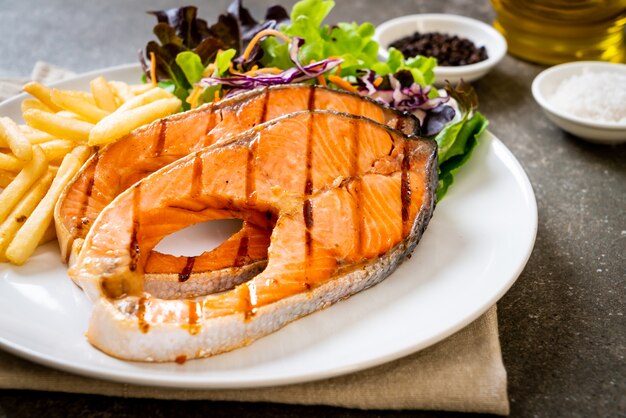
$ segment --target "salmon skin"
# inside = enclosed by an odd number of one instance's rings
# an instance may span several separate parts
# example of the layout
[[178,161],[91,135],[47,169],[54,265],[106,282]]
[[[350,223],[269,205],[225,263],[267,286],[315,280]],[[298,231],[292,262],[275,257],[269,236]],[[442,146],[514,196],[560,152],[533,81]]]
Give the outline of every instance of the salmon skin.
[[[294,111],[320,109],[336,110],[362,116],[401,130],[407,134],[413,134],[419,129],[419,122],[409,114],[398,112],[373,101],[352,93],[309,85],[274,86],[248,92],[187,112],[169,117],[137,130],[113,144],[101,150],[92,157],[67,187],[55,209],[55,223],[63,257],[71,266],[81,245],[97,216],[116,196],[147,175],[193,152],[280,116]],[[271,224],[266,223],[252,232],[246,224],[242,232],[248,246],[259,250],[238,254],[240,245],[231,245],[238,238],[234,236],[213,252],[189,259],[154,253],[145,272],[148,282],[147,287],[155,296],[168,298],[193,297],[230,288],[264,268]],[[171,272],[178,271],[180,264],[191,264],[189,277]],[[222,219],[237,216],[231,212],[213,211],[214,219]],[[217,259],[233,261],[226,264],[215,263]],[[238,262],[245,257],[246,263]],[[261,249],[265,242],[265,252]]]
[[[108,354],[125,359],[143,361],[170,361],[210,356],[246,345],[298,318],[323,308],[377,283],[389,275],[416,246],[434,210],[437,179],[437,146],[433,140],[408,137],[400,132],[365,118],[328,111],[302,111],[280,118],[191,154],[141,180],[115,198],[99,215],[89,232],[70,274],[92,297],[101,296],[96,302],[87,335],[92,344]],[[156,298],[144,292],[144,271],[152,249],[163,236],[212,216],[214,211],[229,211],[255,225],[259,214],[271,213],[273,225],[266,268],[251,279],[229,291],[191,300],[166,300]]]

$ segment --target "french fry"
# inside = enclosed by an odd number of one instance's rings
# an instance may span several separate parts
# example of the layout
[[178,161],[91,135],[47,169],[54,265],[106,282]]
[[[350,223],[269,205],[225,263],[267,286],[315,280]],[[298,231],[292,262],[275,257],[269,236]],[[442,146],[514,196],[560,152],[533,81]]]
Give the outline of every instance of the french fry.
[[81,162],[81,167],[85,162],[91,155],[91,148],[85,145],[79,145],[72,150],[71,153],[76,156],[79,161]]
[[76,120],[54,114],[44,112],[34,109],[30,109],[22,115],[28,125],[34,128],[48,133],[56,137],[78,141],[86,141],[91,130],[94,126],[93,124],[79,120]]
[[89,92],[78,90],[61,90],[64,92],[76,96],[89,103],[92,105],[96,105],[95,99],[94,99],[93,95]]
[[51,221],[48,227],[45,231],[44,234],[38,244],[38,246],[40,246],[45,244],[55,239],[56,239],[56,229],[54,223],[54,221]]
[[131,90],[135,95],[139,95],[155,87],[150,83],[144,83],[142,84],[138,84],[129,86]]
[[113,92],[118,99],[123,103],[135,97],[135,95],[127,84],[122,82],[116,81],[110,81],[108,83]]
[[48,173],[30,188],[24,197],[0,226],[0,257],[4,256],[6,250],[16,233],[44,197],[52,182],[54,177],[54,173]]
[[50,89],[42,84],[37,82],[29,82],[23,86],[23,90],[41,101],[45,105],[50,109],[55,112],[61,110],[60,108],[53,103],[50,97]]
[[169,98],[173,97],[172,95],[163,89],[156,87],[149,90],[127,101],[118,108],[118,112],[126,111],[132,109],[151,103],[159,99]]
[[91,91],[93,96],[95,100],[96,105],[101,109],[109,112],[113,112],[117,109],[117,105],[114,94],[109,85],[104,77],[101,76],[94,79],[90,82]]
[[40,144],[41,148],[44,152],[48,161],[53,161],[58,160],[65,156],[67,153],[71,152],[76,145],[73,141],[61,139],[57,139]]
[[111,113],[101,109],[85,98],[83,94],[79,94],[79,92],[66,91],[57,89],[51,89],[51,98],[54,103],[65,110],[70,111],[80,116],[88,122],[96,123],[106,116]]
[[43,111],[49,112],[53,112],[50,108],[43,103],[37,99],[33,98],[27,98],[22,101],[21,105],[21,109],[22,113],[30,109],[37,109]]
[[7,118],[0,118],[0,260],[5,258],[16,264],[23,264],[38,246],[55,238],[56,234],[52,220],[54,208],[63,189],[93,152],[92,146],[105,145],[125,135],[134,129],[180,110],[181,101],[169,93],[148,83],[132,85],[117,81],[108,81],[103,77],[97,77],[90,82],[91,93],[69,90],[51,89],[38,82],[32,82],[25,85],[23,90],[35,97],[23,100],[21,105],[23,117],[26,124],[18,126]]
[[24,124],[25,125],[19,125],[19,127],[22,132],[30,142],[32,145],[39,144],[52,140],[57,139],[56,137],[44,132]]
[[12,173],[4,170],[0,170],[0,188],[5,188],[9,185],[8,184],[12,182],[15,177],[15,173]]
[[48,170],[47,171],[55,175],[58,171],[59,167],[60,166],[56,165],[49,164]]
[[0,169],[12,172],[16,172],[20,170],[25,166],[25,162],[19,159],[12,155],[0,152]]
[[45,233],[52,219],[55,204],[66,184],[70,181],[81,166],[80,161],[71,153],[66,155],[51,185],[46,194],[23,225],[19,230],[8,247],[5,254],[7,259],[13,263],[19,265],[23,264],[34,251]]
[[113,113],[102,120],[91,130],[89,137],[88,145],[104,145],[113,141],[127,134],[136,128],[160,118],[170,115],[180,109],[181,102],[178,98],[173,97],[165,99],[160,99],[146,105],[125,111]]
[[0,194],[0,222],[4,222],[7,216],[34,182],[38,180],[44,173],[48,166],[46,156],[39,146],[33,146],[33,159],[28,162],[16,177]]
[[79,115],[73,112],[66,110],[61,110],[61,111],[54,113],[58,116],[69,119],[74,120],[87,122],[86,120]]
[[32,159],[32,146],[28,139],[23,135],[18,126],[14,121],[7,117],[0,117],[0,136],[4,139],[15,156],[19,159],[25,161]]

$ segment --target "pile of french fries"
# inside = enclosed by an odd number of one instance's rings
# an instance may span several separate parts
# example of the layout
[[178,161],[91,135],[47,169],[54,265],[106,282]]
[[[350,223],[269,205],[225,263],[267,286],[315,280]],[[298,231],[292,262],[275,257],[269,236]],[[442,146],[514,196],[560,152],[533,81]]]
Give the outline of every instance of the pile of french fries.
[[138,127],[179,111],[181,107],[181,101],[168,92],[151,84],[131,85],[116,81],[108,81],[102,76],[90,81],[91,93],[50,88],[36,82],[27,83],[23,89],[33,97],[23,100],[21,108],[25,124],[21,125],[6,117],[0,117],[0,260],[20,265],[28,259],[38,246],[56,238],[53,219],[54,208],[67,183],[71,180],[95,149],[115,141]]

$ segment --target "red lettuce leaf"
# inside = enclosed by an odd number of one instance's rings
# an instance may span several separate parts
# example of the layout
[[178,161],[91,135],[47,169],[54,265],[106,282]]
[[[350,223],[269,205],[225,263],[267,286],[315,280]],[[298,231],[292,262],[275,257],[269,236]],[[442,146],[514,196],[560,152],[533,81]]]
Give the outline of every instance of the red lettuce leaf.
[[[217,22],[210,26],[207,22],[197,16],[197,7],[190,6],[147,12],[158,19],[153,31],[158,41],[150,41],[138,56],[146,77],[150,77],[150,53],[154,53],[156,62],[156,75],[157,81],[172,81],[179,92],[191,88],[182,71],[175,62],[176,54],[185,51],[191,51],[199,55],[203,65],[207,65],[214,60],[216,55],[219,50],[235,49],[240,55],[247,45],[260,30],[274,28],[279,24],[289,19],[287,11],[280,6],[271,7],[267,10],[265,22],[261,23],[254,19],[248,10],[243,7],[240,0],[235,0],[229,7],[227,13],[219,16]],[[251,55],[249,61],[256,60],[261,51],[256,49]]]

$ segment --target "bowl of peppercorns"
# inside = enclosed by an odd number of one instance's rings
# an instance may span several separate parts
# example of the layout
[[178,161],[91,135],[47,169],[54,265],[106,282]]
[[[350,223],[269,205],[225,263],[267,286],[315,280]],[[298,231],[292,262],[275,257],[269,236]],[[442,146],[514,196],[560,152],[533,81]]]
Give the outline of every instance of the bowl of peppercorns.
[[505,56],[507,49],[507,43],[503,36],[488,24],[467,17],[447,14],[417,14],[396,18],[385,22],[377,27],[374,38],[379,44],[379,54],[381,59],[386,60],[388,56],[388,48],[394,48],[400,50],[407,59],[419,55],[436,58],[439,64],[435,69],[435,84],[442,85],[446,80],[452,83],[456,83],[461,79],[467,82],[475,81],[489,72]]

